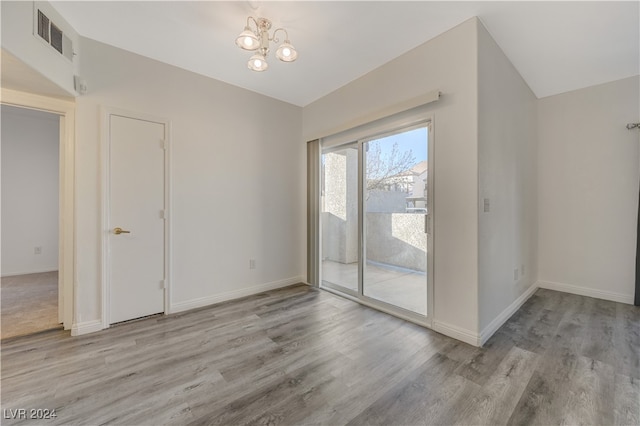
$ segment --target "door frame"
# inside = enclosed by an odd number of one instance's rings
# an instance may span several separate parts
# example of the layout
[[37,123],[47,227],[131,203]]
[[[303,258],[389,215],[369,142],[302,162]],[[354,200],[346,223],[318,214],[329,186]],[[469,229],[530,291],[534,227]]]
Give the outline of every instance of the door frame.
[[[318,286],[325,290],[357,302],[364,305],[432,329],[434,315],[434,269],[435,211],[434,207],[435,183],[435,118],[433,114],[416,119],[405,122],[382,131],[376,132],[353,141],[331,147],[326,151],[320,147],[320,156],[327,152],[349,146],[357,145],[358,153],[358,247],[359,251],[358,272],[358,289],[357,294],[328,286],[323,285],[322,274],[322,220],[320,223],[319,248],[318,252],[319,274]],[[366,250],[364,227],[363,197],[364,193],[364,165],[365,155],[363,147],[366,142],[387,136],[418,128],[424,126],[428,128],[428,144],[427,148],[428,162],[428,175],[427,190],[429,195],[427,200],[428,224],[429,231],[427,241],[427,315],[424,316],[385,302],[364,295],[364,262]],[[323,180],[321,175],[319,181]]]
[[322,206],[320,199],[322,195],[323,182],[324,178],[323,173],[324,169],[321,165],[318,169],[318,181],[320,188],[318,195],[318,210],[319,214],[318,225],[318,246],[317,250],[318,258],[316,263],[318,264],[318,280],[317,287],[357,300],[359,296],[361,285],[360,281],[361,271],[360,263],[361,263],[362,252],[360,244],[361,237],[360,198],[360,192],[361,180],[360,176],[361,164],[360,153],[361,147],[357,140],[323,149],[320,145],[319,161],[322,165],[322,156],[336,151],[340,151],[348,149],[356,149],[357,161],[356,167],[358,173],[357,178],[358,216],[357,223],[358,257],[358,263],[357,286],[356,291],[336,283],[332,283],[323,280],[322,272],[323,254],[322,248],[323,246],[323,236]]
[[170,314],[171,288],[171,183],[170,177],[171,173],[171,123],[169,119],[143,113],[135,112],[113,107],[100,106],[100,119],[101,136],[100,140],[101,150],[101,199],[102,203],[101,214],[101,230],[100,234],[101,250],[101,282],[102,314],[102,329],[111,327],[110,314],[110,294],[111,289],[110,276],[111,257],[109,251],[109,236],[111,228],[110,219],[110,179],[111,175],[110,162],[110,119],[112,115],[164,125],[165,138],[164,147],[165,152],[164,161],[164,270],[165,281],[164,292],[164,315]]
[[[434,226],[433,201],[434,161],[434,121],[432,116],[422,120],[373,135],[358,140],[358,166],[359,170],[358,177],[358,219],[359,245],[361,260],[359,264],[358,296],[370,306],[394,314],[400,314],[406,319],[430,327],[432,322],[433,314],[433,290]],[[373,298],[364,294],[364,281],[365,277],[364,270],[366,266],[366,228],[364,195],[365,191],[366,159],[365,144],[371,141],[414,130],[423,127],[427,127],[427,144],[428,168],[427,191],[428,195],[426,207],[428,212],[425,225],[430,232],[425,232],[427,236],[426,258],[427,270],[425,277],[427,281],[427,315],[424,316],[381,300]]]
[[59,116],[59,231],[58,243],[59,247],[58,262],[58,321],[63,324],[65,331],[73,328],[77,321],[76,314],[78,302],[75,298],[76,292],[76,248],[75,231],[76,227],[75,216],[75,101],[55,98],[2,88],[1,92],[1,103],[6,105],[53,113]]

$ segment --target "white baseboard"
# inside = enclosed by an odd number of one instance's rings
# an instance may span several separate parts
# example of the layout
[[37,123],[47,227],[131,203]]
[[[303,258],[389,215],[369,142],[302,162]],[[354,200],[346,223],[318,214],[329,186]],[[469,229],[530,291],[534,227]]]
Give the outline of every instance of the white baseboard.
[[535,293],[538,288],[537,283],[534,283],[519,297],[505,309],[480,332],[480,346],[484,345],[495,332]]
[[473,346],[481,346],[481,342],[480,335],[472,331],[465,329],[440,321],[434,320],[432,324],[432,329],[437,332],[469,344]]
[[306,279],[301,276],[272,282],[222,293],[210,296],[170,304],[170,313],[176,313],[207,306],[264,292],[300,283],[305,283]]
[[13,272],[5,273],[3,272],[0,277],[5,278],[3,277],[8,277],[24,275],[35,274],[42,273],[55,272],[59,271],[57,266],[52,268],[47,268],[43,270],[34,270],[23,272]]
[[628,304],[634,304],[634,296],[631,294],[624,294],[600,290],[563,283],[544,281],[539,281],[535,284],[540,288],[549,289],[573,294],[591,297],[611,301]]
[[81,323],[74,323],[71,328],[71,336],[78,336],[95,332],[103,330],[102,321],[100,320],[96,320],[92,321],[89,321]]

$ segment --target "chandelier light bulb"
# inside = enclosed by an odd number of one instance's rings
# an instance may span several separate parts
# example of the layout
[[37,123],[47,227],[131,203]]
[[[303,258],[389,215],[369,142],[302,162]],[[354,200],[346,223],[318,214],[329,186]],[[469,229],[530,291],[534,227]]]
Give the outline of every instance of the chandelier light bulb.
[[283,62],[294,62],[297,58],[297,52],[291,44],[289,40],[285,40],[285,42],[280,46],[276,52],[276,56]]
[[260,41],[254,32],[247,26],[242,33],[240,33],[236,39],[236,45],[241,48],[245,50],[256,50],[260,45]]
[[254,71],[256,71],[260,72],[265,71],[268,67],[268,62],[267,64],[266,59],[263,55],[259,54],[255,54],[249,59],[248,64],[248,68]]

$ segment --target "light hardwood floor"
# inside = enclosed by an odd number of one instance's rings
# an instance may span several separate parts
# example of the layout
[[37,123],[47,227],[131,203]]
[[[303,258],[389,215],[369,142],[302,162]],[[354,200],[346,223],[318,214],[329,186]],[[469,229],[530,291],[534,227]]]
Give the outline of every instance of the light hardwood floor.
[[10,337],[29,334],[54,328],[62,328],[58,321],[58,271],[49,272],[5,277],[1,278],[1,325],[0,338],[4,339]]
[[[485,348],[476,348],[322,291],[299,285],[183,314],[151,318],[118,326],[95,334],[73,338],[65,332],[57,331],[2,341],[2,409],[56,409],[55,424],[180,424],[276,424],[351,425],[487,424],[551,424],[636,425],[640,423],[640,308],[541,289],[491,338]],[[4,419],[3,424],[35,422]]]

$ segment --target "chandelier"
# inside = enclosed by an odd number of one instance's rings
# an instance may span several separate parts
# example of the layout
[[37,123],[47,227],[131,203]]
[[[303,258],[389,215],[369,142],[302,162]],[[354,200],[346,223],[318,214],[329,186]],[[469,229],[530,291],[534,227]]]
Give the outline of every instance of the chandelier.
[[[284,32],[285,36],[284,42],[280,45],[276,51],[277,58],[284,62],[294,62],[299,54],[291,44],[286,30],[282,28],[275,29],[270,37],[269,32],[272,25],[271,21],[265,18],[256,18],[249,16],[247,19],[247,24],[244,29],[236,39],[235,43],[239,47],[245,50],[252,51],[257,51],[248,61],[248,68],[254,71],[264,71],[269,67],[266,58],[269,51],[270,42],[279,43],[276,33],[280,31]],[[250,22],[254,23],[256,27],[255,32],[250,26]]]

